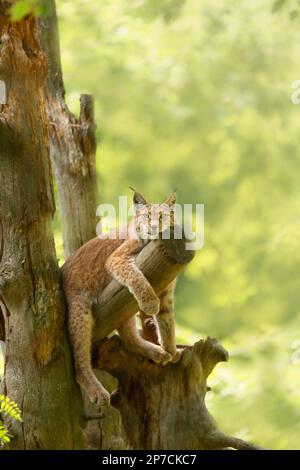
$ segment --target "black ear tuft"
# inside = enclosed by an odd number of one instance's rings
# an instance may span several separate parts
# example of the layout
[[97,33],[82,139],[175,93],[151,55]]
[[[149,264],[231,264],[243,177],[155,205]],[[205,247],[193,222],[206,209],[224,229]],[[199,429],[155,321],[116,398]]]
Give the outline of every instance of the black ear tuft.
[[145,198],[138,192],[133,188],[129,186],[130,189],[134,192],[133,199],[133,203],[136,205],[144,205],[148,204]]
[[175,190],[165,201],[164,204],[165,204],[171,207],[172,206],[176,203],[177,195]]

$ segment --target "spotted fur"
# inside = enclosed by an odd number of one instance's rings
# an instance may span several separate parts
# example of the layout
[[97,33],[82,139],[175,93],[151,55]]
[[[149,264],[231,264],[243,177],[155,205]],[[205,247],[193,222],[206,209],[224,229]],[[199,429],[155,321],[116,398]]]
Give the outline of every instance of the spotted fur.
[[91,401],[101,405],[109,403],[110,395],[94,375],[91,365],[91,344],[93,324],[93,318],[91,310],[92,303],[96,302],[105,287],[114,278],[127,287],[134,296],[138,303],[141,315],[157,315],[157,322],[159,326],[161,345],[155,344],[141,337],[136,327],[136,321],[135,316],[123,323],[118,332],[122,340],[128,349],[141,354],[158,363],[165,363],[178,360],[178,354],[176,350],[173,305],[174,283],[164,290],[158,298],[149,282],[137,266],[135,260],[136,256],[150,239],[155,237],[161,232],[174,224],[174,217],[172,211],[170,217],[170,209],[175,203],[175,194],[162,204],[149,204],[140,194],[134,192],[135,216],[126,228],[128,237],[124,240],[124,233],[120,232],[115,240],[106,235],[94,238],[85,244],[70,257],[62,267],[63,283],[68,309],[68,330],[73,352],[77,383],[86,391]]

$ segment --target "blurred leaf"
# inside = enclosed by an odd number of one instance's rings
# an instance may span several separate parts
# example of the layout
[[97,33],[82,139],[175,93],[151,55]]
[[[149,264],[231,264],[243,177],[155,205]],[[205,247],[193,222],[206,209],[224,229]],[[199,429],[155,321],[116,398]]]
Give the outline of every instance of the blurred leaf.
[[290,19],[293,20],[297,19],[299,16],[299,10],[294,10],[290,12]]
[[179,15],[182,7],[186,0],[139,0],[131,2],[130,10],[136,14],[145,18],[148,18],[152,20],[158,17],[162,17],[166,23],[176,19]]
[[272,13],[278,12],[287,2],[287,0],[275,0],[272,7]]

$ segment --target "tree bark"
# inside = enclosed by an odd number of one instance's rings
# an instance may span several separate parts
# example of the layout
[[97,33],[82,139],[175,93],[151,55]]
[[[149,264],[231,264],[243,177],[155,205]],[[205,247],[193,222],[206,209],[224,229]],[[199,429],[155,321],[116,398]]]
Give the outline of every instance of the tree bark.
[[14,449],[74,449],[83,447],[82,424],[82,406],[79,391],[74,379],[70,352],[64,325],[64,303],[60,283],[60,274],[57,263],[51,225],[54,208],[54,203],[50,169],[47,123],[43,90],[47,72],[46,61],[38,43],[36,20],[30,16],[17,23],[12,23],[5,12],[8,2],[0,3],[0,38],[1,48],[0,67],[1,79],[5,81],[7,92],[7,103],[0,106],[0,127],[1,155],[0,178],[0,302],[5,324],[6,355],[5,360],[4,391],[20,405],[24,423],[7,422],[14,437],[10,447]]
[[[51,161],[56,178],[65,256],[67,258],[82,245],[95,236],[96,230],[97,185],[95,159],[96,143],[94,116],[94,101],[91,95],[80,95],[80,115],[79,120],[70,112],[65,102],[65,95],[60,56],[59,32],[55,4],[55,0],[49,0],[48,5],[49,10],[47,15],[39,19],[39,37],[48,62],[48,77],[45,88],[47,111],[50,133]],[[85,446],[90,449],[113,449],[122,448],[124,444],[121,434],[120,414],[114,409],[109,407],[104,418],[94,419],[98,414],[96,407],[84,396],[84,402],[85,414],[91,418],[86,421],[85,432]],[[97,370],[96,375],[108,390],[112,391],[116,386],[116,381],[110,374]]]
[[5,328],[3,312],[2,311],[0,306],[0,341],[4,341],[5,339]]
[[193,347],[184,347],[180,360],[177,364],[159,365],[126,350],[122,345],[119,336],[114,336],[95,345],[94,356],[94,367],[103,368],[118,379],[119,385],[112,395],[111,400],[112,405],[120,410],[127,448],[131,449],[176,450],[219,450],[229,448],[244,450],[254,450],[260,448],[250,443],[234,437],[228,436],[218,429],[216,423],[208,411],[205,404],[205,396],[208,390],[207,383],[207,378],[219,361],[227,361],[229,355],[216,340],[211,338],[197,342]]
[[93,97],[89,95],[80,95],[80,115],[79,120],[70,112],[65,102],[65,96],[60,57],[59,36],[55,4],[54,0],[48,0],[49,14],[39,19],[39,35],[42,47],[46,54],[49,68],[48,79],[45,89],[50,131],[51,161],[55,173],[58,191],[65,256],[67,258],[82,245],[95,236],[97,220],[96,216],[97,198],[97,187],[95,157],[96,149],[94,114],[94,104]]

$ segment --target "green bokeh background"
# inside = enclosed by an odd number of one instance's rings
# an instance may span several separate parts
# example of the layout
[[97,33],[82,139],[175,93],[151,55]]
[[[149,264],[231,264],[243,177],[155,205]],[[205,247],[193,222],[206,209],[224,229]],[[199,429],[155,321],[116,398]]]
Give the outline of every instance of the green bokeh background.
[[[297,2],[258,0],[247,1],[221,0],[58,0],[62,59],[68,105],[78,114],[80,93],[91,93],[95,96],[98,146],[97,167],[100,193],[99,202],[117,203],[119,194],[131,194],[127,186],[132,185],[153,201],[160,201],[176,187],[180,203],[205,203],[205,244],[179,281],[176,296],[177,335],[180,342],[192,342],[205,335],[216,336],[230,352],[230,363],[219,365],[209,380],[208,406],[224,431],[274,449],[300,449],[300,443],[300,187],[299,183],[300,165],[300,107],[291,103],[292,82],[300,77],[300,22]],[[61,237],[58,216],[54,224],[58,255],[62,258]]]

